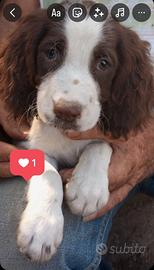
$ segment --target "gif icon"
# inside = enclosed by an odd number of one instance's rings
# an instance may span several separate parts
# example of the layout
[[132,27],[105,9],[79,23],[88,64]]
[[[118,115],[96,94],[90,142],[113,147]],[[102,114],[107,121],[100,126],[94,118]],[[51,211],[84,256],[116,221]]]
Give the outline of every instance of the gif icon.
[[53,21],[57,21],[56,22],[63,20],[65,17],[65,9],[62,5],[58,4],[53,4],[49,6],[47,10],[47,14],[49,19]]

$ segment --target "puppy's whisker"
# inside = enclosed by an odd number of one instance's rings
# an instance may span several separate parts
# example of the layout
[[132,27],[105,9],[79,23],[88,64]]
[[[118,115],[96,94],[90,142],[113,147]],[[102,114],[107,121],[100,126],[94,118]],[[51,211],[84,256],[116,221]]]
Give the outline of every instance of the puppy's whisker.
[[23,119],[24,119],[27,112],[28,111],[24,112],[22,116],[20,118],[18,122],[17,129],[18,127],[19,131],[22,124]]
[[102,120],[100,118],[98,121],[98,124],[102,131],[104,132],[105,130],[104,124]]
[[101,127],[104,132],[105,130],[105,128],[103,120],[101,120],[104,119],[105,119],[107,124],[107,128],[110,129],[110,122],[108,118],[105,114],[103,110],[101,112],[102,117],[101,117],[102,119],[100,119],[99,119],[98,123],[100,127]]
[[28,109],[28,110],[24,112],[22,116],[21,116],[19,120],[18,124],[17,128],[18,126],[18,129],[20,129],[23,119],[26,118],[26,121],[29,123],[32,118],[33,118],[36,113],[37,107],[35,99],[32,104]]

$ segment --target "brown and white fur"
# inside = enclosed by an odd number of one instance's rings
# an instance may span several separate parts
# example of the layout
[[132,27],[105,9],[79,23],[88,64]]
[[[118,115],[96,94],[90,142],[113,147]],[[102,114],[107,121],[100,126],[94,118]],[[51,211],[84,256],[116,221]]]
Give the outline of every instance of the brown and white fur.
[[[111,19],[101,23],[95,22],[89,17],[78,23],[71,21],[67,16],[64,22],[52,22],[47,18],[46,11],[41,10],[30,15],[21,21],[18,29],[10,38],[1,57],[0,68],[1,73],[0,92],[15,118],[25,116],[27,111],[31,109],[34,114],[27,147],[42,150],[46,153],[45,170],[41,176],[33,176],[29,182],[27,197],[27,205],[22,215],[18,232],[18,244],[22,251],[35,261],[48,261],[56,251],[62,240],[64,220],[61,207],[63,199],[63,192],[62,181],[58,171],[60,167],[68,166],[75,166],[71,182],[67,186],[65,193],[66,199],[70,208],[73,213],[84,216],[95,212],[107,203],[109,197],[108,182],[108,169],[112,153],[112,149],[107,143],[98,141],[73,141],[63,135],[62,130],[69,129],[84,131],[93,127],[98,123],[103,132],[110,132],[114,137],[127,136],[130,131],[139,129],[149,119],[153,102],[153,82],[152,67],[149,57],[148,44],[140,40],[136,33],[124,27]],[[92,5],[89,1],[87,9]]]

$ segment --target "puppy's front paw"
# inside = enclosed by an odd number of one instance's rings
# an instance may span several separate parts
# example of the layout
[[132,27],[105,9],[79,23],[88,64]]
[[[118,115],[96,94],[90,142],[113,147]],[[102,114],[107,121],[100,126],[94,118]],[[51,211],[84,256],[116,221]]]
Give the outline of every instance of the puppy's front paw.
[[[49,260],[56,251],[62,240],[63,234],[63,226],[64,222],[62,212],[60,207],[56,207],[46,210],[49,212],[42,212],[36,214],[31,207],[27,207],[23,214],[19,227],[18,231],[17,242],[21,252],[23,253],[29,258],[34,261],[43,262]],[[37,204],[36,207],[37,209]]]
[[86,216],[95,212],[102,208],[107,202],[109,198],[108,183],[107,175],[103,175],[103,173],[97,172],[96,171],[94,175],[90,170],[82,172],[76,170],[70,182],[67,184],[66,189],[66,193],[65,193],[68,204],[72,212],[72,213],[84,216]]

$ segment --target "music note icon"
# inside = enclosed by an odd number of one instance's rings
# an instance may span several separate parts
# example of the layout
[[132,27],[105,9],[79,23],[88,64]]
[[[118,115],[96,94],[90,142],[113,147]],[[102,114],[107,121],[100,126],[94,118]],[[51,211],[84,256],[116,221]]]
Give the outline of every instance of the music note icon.
[[115,15],[116,18],[123,17],[125,16],[125,9],[123,8],[118,8],[117,13]]
[[121,3],[117,3],[119,4],[114,5],[111,10],[111,12],[112,18],[116,20],[117,21],[122,22],[126,20],[129,16],[130,12],[128,7],[127,6],[127,5]]

